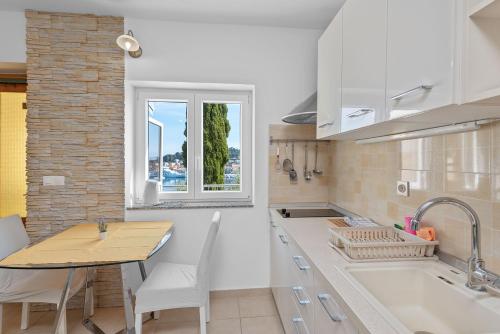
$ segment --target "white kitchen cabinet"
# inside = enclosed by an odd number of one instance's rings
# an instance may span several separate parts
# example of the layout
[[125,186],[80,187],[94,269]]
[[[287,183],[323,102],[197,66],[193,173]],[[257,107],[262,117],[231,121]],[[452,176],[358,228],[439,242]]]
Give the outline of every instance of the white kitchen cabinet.
[[270,227],[271,269],[271,288],[286,334],[293,333],[294,327],[292,320],[296,312],[293,302],[290,296],[290,290],[293,283],[291,268],[291,264],[288,238],[286,234],[280,226],[271,221]]
[[337,293],[333,290],[331,286],[319,271],[315,270],[314,274],[316,291],[315,292],[315,333],[318,334],[332,333],[339,334],[356,334],[358,331],[339,304]]
[[456,0],[388,0],[387,20],[388,24],[387,43],[387,99],[388,119],[393,119],[453,104],[454,74],[455,58]]
[[384,119],[386,103],[386,77],[387,0],[348,0],[343,7],[342,34],[343,34],[342,43],[341,110],[341,133],[370,125]]
[[342,10],[340,10],[318,41],[318,67],[317,126],[317,138],[324,138],[340,132],[341,87],[342,55]]

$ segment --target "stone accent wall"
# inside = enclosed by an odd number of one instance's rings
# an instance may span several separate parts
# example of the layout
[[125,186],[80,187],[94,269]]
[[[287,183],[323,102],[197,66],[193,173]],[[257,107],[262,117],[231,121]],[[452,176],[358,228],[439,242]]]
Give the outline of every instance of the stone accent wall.
[[[109,221],[124,221],[124,53],[115,44],[116,37],[124,32],[123,18],[103,16],[26,11],[27,25],[27,76],[28,80],[27,99],[28,110],[27,117],[28,138],[27,145],[27,172],[28,182],[27,205],[27,229],[32,241],[40,240],[76,224],[95,222],[97,217],[102,217]],[[103,268],[98,271],[96,292],[97,306],[113,306],[121,304],[121,285],[120,274],[117,268]],[[42,186],[42,176],[65,175],[65,186]]]

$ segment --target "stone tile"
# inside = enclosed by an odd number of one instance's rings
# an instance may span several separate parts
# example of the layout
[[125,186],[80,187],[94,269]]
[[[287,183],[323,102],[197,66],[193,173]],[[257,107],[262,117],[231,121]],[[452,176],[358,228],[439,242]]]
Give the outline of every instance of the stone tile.
[[279,316],[268,316],[266,317],[242,318],[241,321],[241,333],[244,334],[283,334],[284,332]]
[[276,307],[272,295],[263,295],[261,296],[247,296],[239,297],[238,300],[240,312],[240,317],[253,317],[266,316],[277,315]]
[[207,325],[207,330],[208,334],[241,334],[241,328],[240,319],[238,318],[236,319],[213,320],[211,320]]

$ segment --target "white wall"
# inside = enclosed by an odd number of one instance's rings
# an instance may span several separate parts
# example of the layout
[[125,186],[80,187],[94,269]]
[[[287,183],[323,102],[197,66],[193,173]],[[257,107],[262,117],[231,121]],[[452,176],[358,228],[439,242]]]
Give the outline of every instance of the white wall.
[[18,62],[22,63],[26,62],[26,23],[24,12],[14,12],[0,11],[0,39],[1,43],[0,52],[0,62]]
[[[222,209],[222,223],[216,251],[212,282],[212,289],[233,289],[269,286],[269,257],[267,217],[268,181],[268,124],[280,122],[280,118],[316,90],[316,44],[321,31],[248,26],[198,24],[132,19],[126,19],[126,29],[132,29],[145,51],[140,59],[126,58],[126,80],[253,84],[256,88],[255,110],[256,134],[256,167],[255,208]],[[196,263],[211,215],[216,209],[179,209],[173,210],[127,211],[127,220],[151,220],[170,219],[176,223],[174,237],[158,258]],[[127,108],[126,122],[126,176],[131,174],[133,152],[132,148],[131,117],[132,109]],[[127,99],[128,107],[131,102]]]

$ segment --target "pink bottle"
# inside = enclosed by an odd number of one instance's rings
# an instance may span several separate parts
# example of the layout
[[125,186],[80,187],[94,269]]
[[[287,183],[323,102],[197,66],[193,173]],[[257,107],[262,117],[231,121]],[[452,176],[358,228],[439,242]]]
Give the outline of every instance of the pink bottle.
[[416,231],[411,228],[411,221],[413,217],[411,216],[405,216],[405,225],[404,230],[408,233],[415,235],[416,235]]

